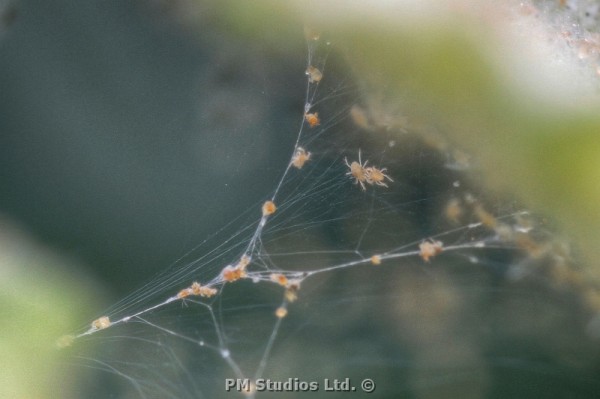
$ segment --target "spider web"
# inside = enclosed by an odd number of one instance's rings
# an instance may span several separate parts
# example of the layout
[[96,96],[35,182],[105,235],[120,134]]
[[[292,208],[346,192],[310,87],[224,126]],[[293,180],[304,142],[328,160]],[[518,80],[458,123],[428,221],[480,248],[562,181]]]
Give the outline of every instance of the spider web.
[[[292,124],[282,117],[277,153],[270,153],[250,110],[246,116],[248,143],[239,144],[234,136],[222,135],[217,145],[228,147],[224,161],[218,155],[210,167],[223,174],[225,184],[235,182],[226,171],[257,172],[272,190],[255,196],[249,190],[223,191],[227,198],[253,197],[252,203],[153,279],[97,316],[110,318],[110,325],[88,324],[73,335],[73,364],[94,370],[84,397],[178,398],[219,397],[232,394],[225,391],[226,379],[271,380],[291,383],[318,381],[322,395],[324,379],[350,380],[357,389],[366,377],[376,382],[376,396],[484,396],[491,391],[499,395],[511,393],[509,381],[516,375],[527,377],[539,392],[555,392],[560,375],[570,384],[591,378],[577,374],[566,364],[574,356],[586,356],[576,339],[581,329],[580,313],[567,311],[576,300],[570,293],[556,294],[557,270],[565,270],[569,256],[539,220],[513,202],[485,192],[467,157],[447,143],[437,128],[415,129],[395,110],[384,107],[363,87],[326,31],[305,28],[307,55],[305,64],[296,68],[295,84],[271,70],[263,78],[280,83],[284,90],[297,90],[298,104]],[[349,165],[355,161],[385,172],[391,180],[373,181],[352,175]],[[545,335],[539,349],[527,347],[544,333],[566,323],[574,326],[556,334],[563,346]],[[221,112],[219,105],[232,97],[215,95],[207,103],[208,117]],[[194,281],[217,292],[205,297],[187,292]],[[311,155],[300,169],[292,164],[300,147]],[[302,70],[314,66],[324,75],[319,82]],[[274,214],[260,214],[266,200],[276,205]],[[443,246],[429,258],[424,245],[439,243]],[[237,395],[268,397],[278,394],[252,391]],[[266,94],[266,102],[276,104],[278,95],[276,89]],[[225,270],[243,271],[240,279],[226,278]],[[318,113],[319,124],[311,127],[306,114]],[[258,158],[269,161],[266,171],[254,166]],[[328,392],[328,397],[345,397],[347,392]],[[542,387],[535,385],[551,376],[555,379]],[[213,138],[202,136],[208,147]]]

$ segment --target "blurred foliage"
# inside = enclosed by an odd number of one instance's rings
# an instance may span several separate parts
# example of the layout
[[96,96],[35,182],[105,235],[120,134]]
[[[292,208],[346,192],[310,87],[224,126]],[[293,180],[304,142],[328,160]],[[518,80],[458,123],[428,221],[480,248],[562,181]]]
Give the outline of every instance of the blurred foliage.
[[60,350],[57,345],[57,340],[67,332],[74,330],[74,323],[89,317],[89,298],[94,296],[98,299],[98,291],[82,276],[74,272],[75,267],[67,274],[67,262],[48,251],[2,222],[0,232],[0,321],[2,325],[0,332],[0,398],[76,398],[74,390],[82,374],[67,367],[74,359],[67,359],[68,349]]

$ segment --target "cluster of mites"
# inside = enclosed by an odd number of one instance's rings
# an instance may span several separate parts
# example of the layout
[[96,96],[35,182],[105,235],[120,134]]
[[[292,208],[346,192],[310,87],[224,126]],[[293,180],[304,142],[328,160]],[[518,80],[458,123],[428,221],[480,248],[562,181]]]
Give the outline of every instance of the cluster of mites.
[[[249,256],[243,255],[237,264],[225,266],[221,273],[222,282],[230,283],[247,277],[247,267],[251,261]],[[289,279],[282,273],[273,273],[269,276],[271,281],[285,287],[285,297],[286,303],[294,302],[297,298],[297,294],[300,288],[301,279]],[[210,298],[218,293],[218,289],[203,285],[195,281],[190,287],[183,289],[176,295],[176,299],[183,299],[190,296],[196,296]],[[444,250],[443,243],[438,240],[429,239],[422,241],[419,245],[419,256],[427,263]],[[483,209],[481,205],[475,204],[474,211],[481,224],[487,227],[495,229],[499,234],[506,226],[499,223],[496,218]],[[457,200],[455,199],[450,201],[446,210],[446,216],[451,219],[458,219],[462,211]],[[91,324],[91,330],[100,330],[108,328],[112,323],[107,315],[94,320]],[[276,204],[272,201],[267,201],[263,204],[262,211],[263,219],[276,212]],[[524,240],[525,234],[515,241],[530,252],[538,252],[533,249],[537,249],[530,240]],[[59,338],[58,346],[63,347],[69,346],[74,339],[73,335]],[[285,306],[280,306],[275,312],[276,317],[283,318],[288,314]],[[381,255],[373,255],[369,261],[374,265],[380,265],[383,259]],[[358,183],[365,183],[360,179],[355,177]],[[467,198],[467,202],[474,202],[473,198]],[[365,168],[366,163],[361,166]]]
[[[349,176],[366,191],[366,184],[388,187],[385,181],[393,182],[393,179],[386,174],[386,168],[378,168],[374,166],[367,166],[368,161],[362,162],[359,149],[358,161],[348,162],[346,157],[344,161],[350,170],[345,174]],[[300,288],[301,279],[289,279],[282,273],[273,273],[269,276],[271,281],[286,288],[284,296],[286,303],[294,302],[297,298],[297,294]],[[246,269],[251,260],[249,256],[243,255],[237,264],[225,266],[221,273],[222,282],[233,282],[247,277]],[[209,286],[203,286],[197,282],[193,282],[191,286],[181,290],[176,296],[177,300],[193,296],[209,298],[219,293],[217,289]],[[421,257],[427,262],[442,251],[443,244],[439,241],[429,240],[421,243],[419,247]],[[311,153],[301,147],[297,147],[291,161],[291,165],[299,169],[303,167],[305,163],[311,159]],[[310,107],[308,104],[303,118],[311,129],[320,125],[319,112],[309,113]],[[323,77],[322,72],[314,66],[310,66],[305,70],[310,84],[318,84]],[[112,322],[108,316],[102,316],[91,323],[91,331],[106,329],[111,326]],[[276,212],[277,207],[273,201],[267,201],[263,204],[262,211],[263,219]],[[72,335],[60,337],[58,345],[62,347],[69,346],[74,339]],[[281,306],[274,313],[279,318],[284,318],[287,314],[286,306]],[[382,260],[381,255],[374,255],[369,259],[373,265],[380,265]],[[311,40],[318,40],[318,34],[308,32],[307,37]]]
[[[345,157],[345,163],[349,169],[348,175],[355,180],[355,184],[359,184],[363,190],[366,190],[366,184],[388,187],[385,181],[393,182],[393,179],[385,173],[387,168],[378,168],[374,166],[367,166],[368,161],[362,163],[360,152],[358,161],[349,162]],[[298,147],[293,155],[291,163],[296,168],[301,169],[306,162],[310,160],[311,154],[301,147]],[[307,105],[304,117],[307,124],[312,128],[320,125],[319,112],[309,113],[310,105]],[[309,66],[306,71],[309,83],[316,83],[320,82],[323,76],[322,72],[317,68],[313,66]]]
[[[221,278],[223,282],[230,283],[247,277],[247,267],[251,261],[249,255],[243,255],[236,265],[228,265],[224,267],[221,273]],[[300,287],[300,280],[290,280],[285,275],[278,273],[271,273],[270,280],[286,288],[285,294],[285,298],[288,303],[294,302],[297,298],[297,293]],[[182,299],[191,295],[205,297],[213,297],[217,292],[217,289],[205,286],[201,286],[198,282],[194,282],[190,287],[180,291],[176,297]],[[263,219],[276,212],[277,208],[273,201],[266,201],[262,207],[262,211]],[[282,318],[287,315],[287,310],[283,305],[277,309],[275,313],[277,317]]]
[[[366,191],[366,184],[388,187],[385,181],[393,182],[392,178],[385,173],[387,169],[373,166],[367,166],[368,161],[362,162],[359,150],[358,161],[349,162],[345,157],[345,163],[349,169],[347,174]],[[224,282],[233,282],[247,277],[246,269],[250,262],[250,258],[245,254],[236,265],[228,265],[221,271],[221,277]],[[300,279],[291,280],[281,273],[274,273],[270,275],[270,280],[286,288],[285,298],[288,303],[294,302],[297,298],[297,293],[300,287]],[[177,299],[183,299],[190,296],[196,296],[209,298],[217,294],[217,289],[194,282],[190,287],[183,289],[176,295]],[[443,245],[441,241],[428,240],[421,243],[419,247],[421,257],[427,262],[442,251]],[[303,167],[305,163],[311,159],[311,153],[301,147],[297,147],[291,161],[291,165],[299,169]],[[112,325],[108,316],[103,316],[91,322],[91,330],[97,330],[106,329]],[[313,66],[309,66],[306,71],[310,83],[319,83],[324,75],[319,69]],[[304,117],[311,129],[321,124],[317,111],[313,113],[306,111]],[[263,219],[276,212],[277,208],[273,201],[267,201],[263,204],[262,211]],[[287,315],[287,309],[282,305],[274,312],[277,317],[282,318]],[[371,264],[378,265],[382,262],[381,256],[375,255],[370,258]]]
[[[367,189],[365,184],[388,187],[386,180],[393,183],[393,180],[390,176],[386,174],[387,168],[380,168],[373,166],[367,166],[369,161],[362,162],[360,151],[358,161],[348,162],[347,158],[343,159],[349,170],[346,174],[352,178],[356,184],[360,184],[363,191]],[[301,169],[306,162],[310,160],[311,154],[301,147],[298,147],[293,155],[291,163],[296,168]]]
[[[247,277],[246,269],[250,262],[250,258],[245,254],[235,266],[229,265],[224,268],[221,273],[221,277],[224,282],[230,283]],[[284,274],[278,273],[272,273],[269,280],[286,288],[285,293],[285,298],[288,303],[294,302],[297,298],[297,293],[300,287],[300,280],[295,279],[293,280],[288,279]],[[194,282],[191,286],[180,291],[177,295],[178,300],[190,296],[211,297],[217,294],[217,289],[206,286],[202,286],[199,282]],[[274,312],[277,317],[282,318],[287,315],[287,310],[283,305]]]
[[[363,190],[367,189],[365,184],[387,186],[384,180],[394,181],[385,172],[386,168],[379,169],[372,166],[367,166],[367,161],[361,163],[359,151],[359,161],[350,163],[345,158],[345,162],[350,169],[348,173],[355,180],[355,184],[360,184]],[[247,277],[247,268],[251,260],[248,256],[244,254],[237,264],[225,266],[221,273],[222,282],[233,282]],[[270,275],[270,280],[286,288],[285,297],[288,304],[297,300],[297,293],[300,287],[300,279],[291,280],[281,273],[274,273]],[[177,299],[183,299],[190,296],[196,296],[209,298],[217,294],[217,289],[194,282],[190,287],[183,289],[176,295]],[[443,245],[441,241],[425,240],[419,246],[420,255],[426,263],[442,251]],[[292,164],[299,169],[310,159],[310,154],[302,148],[298,147],[292,159]],[[104,316],[91,322],[91,330],[100,330],[110,327],[111,322],[108,316]],[[277,208],[274,202],[269,200],[264,203],[262,207],[263,219],[275,213]],[[279,318],[284,318],[287,314],[286,306],[281,306],[274,313]],[[380,255],[375,255],[370,258],[371,263],[375,265],[381,264],[382,259]]]
[[[287,304],[296,301],[300,287],[301,279],[290,279],[281,273],[271,273],[270,280],[286,289],[284,295]],[[221,273],[221,277],[224,282],[230,283],[247,277],[247,273],[246,269],[250,262],[250,258],[245,254],[236,265],[229,265],[224,268]],[[196,296],[209,298],[217,294],[217,289],[207,286],[202,286],[199,282],[194,282],[190,287],[180,290],[176,297],[180,300],[190,296]],[[420,243],[419,248],[419,256],[426,262],[443,251],[443,242],[429,239]],[[110,327],[111,322],[108,316],[104,316],[91,322],[91,328],[94,330],[100,330]],[[263,215],[267,216],[275,212],[276,208],[272,201],[267,201],[263,206]],[[284,318],[287,314],[287,309],[284,305],[276,309],[275,314],[278,318]],[[383,258],[379,255],[373,255],[369,261],[374,265],[380,265]]]

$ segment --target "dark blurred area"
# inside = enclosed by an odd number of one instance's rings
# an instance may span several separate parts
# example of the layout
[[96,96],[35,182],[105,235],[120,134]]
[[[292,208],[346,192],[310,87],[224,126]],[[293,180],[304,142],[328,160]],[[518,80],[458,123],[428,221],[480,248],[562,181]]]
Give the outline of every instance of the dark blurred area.
[[303,72],[305,53],[300,26],[296,26],[298,43],[293,43],[285,56],[251,41],[233,37],[211,12],[217,5],[206,4],[200,28],[187,29],[180,24],[178,2],[112,1],[10,1],[3,10],[3,33],[0,39],[0,161],[0,210],[61,252],[81,260],[120,297],[149,278],[215,230],[269,193],[288,157],[278,149],[293,140],[298,112],[302,108]]

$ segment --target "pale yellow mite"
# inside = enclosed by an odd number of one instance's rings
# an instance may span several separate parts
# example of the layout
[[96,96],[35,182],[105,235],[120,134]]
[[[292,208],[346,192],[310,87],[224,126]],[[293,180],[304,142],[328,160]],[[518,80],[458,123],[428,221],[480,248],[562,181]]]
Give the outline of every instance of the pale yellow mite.
[[281,318],[285,317],[286,316],[288,312],[286,308],[284,307],[278,307],[275,313],[276,317]]
[[430,262],[430,259],[434,257],[443,251],[443,243],[440,241],[430,240],[426,240],[419,245],[420,253],[421,258],[426,262]]
[[370,259],[371,263],[374,265],[380,265],[381,263],[381,256],[379,255],[373,255]]
[[92,329],[99,330],[108,328],[111,324],[111,322],[108,316],[103,316],[93,321],[91,324]]
[[244,269],[249,265],[251,260],[249,256],[245,255],[243,255],[240,259],[236,266],[236,267]]
[[275,212],[277,208],[273,201],[267,201],[263,204],[262,209],[262,214],[263,216],[267,216],[272,214],[275,213]]
[[270,275],[271,282],[272,281],[282,286],[287,287],[289,282],[286,276],[282,274],[278,273],[274,273]]
[[318,112],[314,112],[316,113],[305,113],[304,117],[305,117],[306,122],[309,124],[310,128],[313,128],[319,125],[320,125],[320,120],[318,116],[319,115]]
[[323,76],[322,72],[317,68],[313,66],[309,66],[306,71],[306,73],[308,76],[309,83],[316,83],[320,82]]
[[345,174],[350,176],[355,179],[355,184],[360,184],[363,190],[366,190],[365,182],[367,182],[367,179],[364,168],[364,165],[362,165],[358,162],[354,161],[349,165],[347,158],[345,158],[345,163],[351,170]]
[[180,291],[177,296],[180,299],[190,296],[212,297],[217,293],[217,289],[204,286],[197,282],[194,282],[191,286],[187,288]]
[[[238,280],[247,276],[246,268],[250,263],[251,260],[249,256],[243,255],[235,266],[229,265],[223,268],[221,275],[224,281],[229,282],[233,282]],[[266,202],[271,202],[270,200]],[[263,211],[264,214],[264,208]]]
[[372,185],[373,184],[385,187],[389,186],[383,181],[386,179],[391,182],[393,182],[393,179],[385,173],[388,169],[386,168],[379,169],[375,167],[365,167],[365,173],[367,177],[367,183],[370,179]]
[[299,169],[301,169],[308,160],[309,162],[311,155],[311,153],[306,151],[303,147],[298,147],[295,152],[293,157],[292,158],[291,164],[295,167]]
[[228,282],[233,282],[245,277],[246,277],[246,273],[245,270],[238,269],[231,266],[227,266],[223,269],[222,274],[222,279]]
[[365,129],[369,129],[370,125],[366,111],[358,105],[353,105],[350,111],[350,115],[355,125],[361,128]]
[[296,301],[298,297],[298,292],[300,288],[300,281],[298,280],[289,280],[287,286],[287,288],[284,294],[285,299],[290,303]]
[[459,223],[461,217],[463,213],[462,206],[457,198],[453,198],[448,201],[444,212],[446,219],[453,223]]
[[386,178],[389,182],[393,182],[392,178],[386,174],[387,168],[379,168],[372,166],[367,166],[368,160],[362,163],[360,150],[359,153],[359,160],[351,163],[345,157],[345,164],[351,169],[345,174],[356,180],[354,184],[359,184],[364,192],[366,188],[365,184],[374,185],[389,187],[385,182]]

